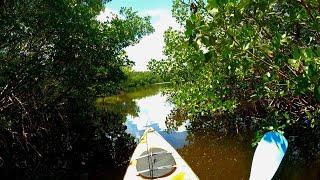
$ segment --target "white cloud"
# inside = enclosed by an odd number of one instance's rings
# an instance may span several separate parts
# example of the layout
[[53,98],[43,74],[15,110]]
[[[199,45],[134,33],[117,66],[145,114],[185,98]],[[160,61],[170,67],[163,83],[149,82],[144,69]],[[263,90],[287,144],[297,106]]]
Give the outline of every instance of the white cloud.
[[[127,116],[127,120],[126,124],[128,128],[128,132],[133,135],[138,136],[136,133],[143,132],[147,127],[145,126],[149,125],[153,125],[160,129],[159,130],[163,131],[167,130],[166,119],[166,117],[170,114],[172,109],[173,109],[173,105],[167,101],[168,96],[164,95],[158,94],[153,96],[141,99],[135,101],[140,110],[138,117],[133,117],[129,115]],[[186,131],[186,125],[190,123],[187,121],[180,126],[179,126],[177,131],[175,132],[182,132]]]
[[[126,51],[130,60],[134,61],[135,65],[134,70],[143,71],[147,70],[147,65],[149,60],[154,59],[159,60],[165,58],[163,54],[164,38],[163,36],[165,31],[170,27],[177,30],[182,29],[181,27],[175,20],[172,16],[170,10],[166,9],[155,9],[151,10],[146,10],[139,13],[140,16],[151,16],[152,20],[152,24],[155,30],[155,32],[147,36],[143,37],[139,43],[133,46],[126,48]],[[117,12],[107,8],[100,13],[97,17],[97,21],[104,22],[109,21],[118,16]]]
[[174,29],[181,29],[180,25],[178,24],[172,16],[170,10],[164,9],[155,9],[153,10],[149,10],[141,12],[140,15],[144,16],[148,15],[152,17],[152,24],[155,29],[155,32],[149,35],[144,37],[139,43],[134,46],[128,47],[126,50],[130,60],[134,61],[135,65],[134,69],[138,71],[143,71],[147,70],[147,65],[149,60],[153,59],[157,59],[157,60],[161,59],[165,57],[162,52],[164,44],[164,38],[163,36],[165,31],[170,27]]

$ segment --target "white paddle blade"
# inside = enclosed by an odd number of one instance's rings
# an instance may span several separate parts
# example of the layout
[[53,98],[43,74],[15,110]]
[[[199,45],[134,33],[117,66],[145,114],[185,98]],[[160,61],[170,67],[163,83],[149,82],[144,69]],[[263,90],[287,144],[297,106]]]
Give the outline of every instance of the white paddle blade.
[[271,180],[278,168],[286,152],[288,146],[288,142],[285,137],[281,134],[277,132],[272,131],[266,133],[258,144],[258,145],[254,154],[251,170],[250,176],[250,180]]

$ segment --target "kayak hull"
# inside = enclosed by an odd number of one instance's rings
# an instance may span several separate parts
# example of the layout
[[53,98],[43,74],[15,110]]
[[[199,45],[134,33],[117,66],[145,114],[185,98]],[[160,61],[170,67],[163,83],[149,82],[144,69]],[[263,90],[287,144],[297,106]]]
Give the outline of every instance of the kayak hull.
[[147,179],[140,176],[138,172],[136,167],[137,163],[137,159],[141,158],[141,154],[147,150],[148,149],[160,148],[165,150],[170,153],[173,157],[175,161],[176,164],[173,172],[172,172],[166,176],[157,178],[157,179],[166,180],[195,180],[199,179],[196,175],[188,165],[171,145],[157,132],[152,128],[148,128],[144,133],[131,158],[130,163],[128,167],[125,175],[123,179],[126,180],[136,180]]

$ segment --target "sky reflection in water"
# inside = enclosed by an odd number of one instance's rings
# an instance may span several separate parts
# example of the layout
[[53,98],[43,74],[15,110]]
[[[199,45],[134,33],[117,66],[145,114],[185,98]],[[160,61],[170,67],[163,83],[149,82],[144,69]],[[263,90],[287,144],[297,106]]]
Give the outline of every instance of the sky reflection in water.
[[141,111],[138,113],[138,117],[134,117],[130,115],[127,115],[127,120],[125,124],[127,127],[127,132],[134,136],[138,140],[142,136],[148,124],[149,125],[162,135],[174,148],[181,148],[188,143],[186,140],[187,135],[186,126],[190,122],[186,122],[179,126],[177,131],[172,131],[168,132],[167,127],[165,122],[166,118],[170,113],[173,108],[173,105],[167,101],[167,96],[158,93],[158,94],[144,98],[136,100],[134,100]]

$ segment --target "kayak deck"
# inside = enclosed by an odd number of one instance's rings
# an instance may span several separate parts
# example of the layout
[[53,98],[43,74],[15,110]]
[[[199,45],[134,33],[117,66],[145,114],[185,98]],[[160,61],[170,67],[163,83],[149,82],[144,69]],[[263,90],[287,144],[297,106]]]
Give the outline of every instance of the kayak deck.
[[[128,167],[125,175],[123,180],[147,179],[151,179],[151,178],[147,176],[145,178],[146,173],[150,173],[150,169],[155,173],[153,177],[158,177],[158,178],[152,178],[152,179],[171,180],[195,180],[199,179],[188,165],[171,145],[157,132],[152,128],[148,128],[144,133],[140,140],[140,142],[137,146],[133,154]],[[149,169],[140,171],[137,170],[137,162],[142,158],[149,158],[148,161],[149,162],[151,156],[151,161],[157,161],[153,159],[152,160],[153,156],[159,156],[158,158],[164,157],[169,159],[164,161],[169,161],[169,165],[160,165]],[[157,176],[157,172],[154,170],[161,171],[166,171],[166,175],[159,177]],[[153,154],[150,156],[146,155],[146,150],[149,154]],[[170,153],[170,156],[162,156]],[[173,157],[173,160],[169,158]]]

